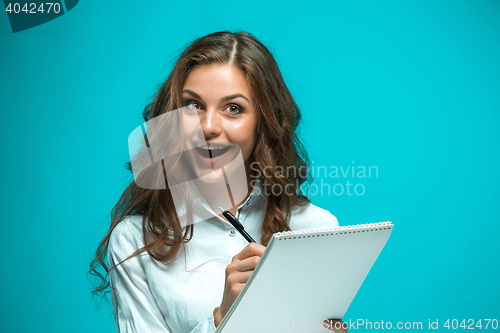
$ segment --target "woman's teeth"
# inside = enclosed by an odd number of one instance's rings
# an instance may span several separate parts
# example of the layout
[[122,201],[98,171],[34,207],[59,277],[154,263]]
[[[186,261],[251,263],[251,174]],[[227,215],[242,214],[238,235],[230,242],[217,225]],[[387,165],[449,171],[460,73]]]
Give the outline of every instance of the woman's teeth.
[[201,146],[197,148],[201,148],[207,150],[211,150],[224,149],[228,147],[210,147],[209,149],[209,147],[205,145],[206,146]]
[[199,146],[197,151],[203,156],[206,158],[213,158],[222,155],[228,151],[229,147],[228,146],[224,147],[209,147],[205,145],[206,146]]

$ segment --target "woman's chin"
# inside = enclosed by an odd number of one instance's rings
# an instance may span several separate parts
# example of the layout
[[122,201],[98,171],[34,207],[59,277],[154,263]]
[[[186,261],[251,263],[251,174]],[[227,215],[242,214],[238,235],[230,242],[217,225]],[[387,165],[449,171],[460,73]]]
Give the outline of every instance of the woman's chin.
[[218,169],[214,171],[211,171],[202,175],[201,176],[199,172],[198,175],[198,179],[203,182],[206,183],[214,183],[220,181],[224,181],[224,177],[223,174],[222,169]]

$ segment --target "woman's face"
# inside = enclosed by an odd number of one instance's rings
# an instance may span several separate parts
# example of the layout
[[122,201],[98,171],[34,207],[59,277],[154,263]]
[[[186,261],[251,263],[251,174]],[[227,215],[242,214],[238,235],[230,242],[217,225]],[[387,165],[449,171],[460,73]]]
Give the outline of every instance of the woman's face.
[[[204,139],[194,143],[194,147],[201,147],[189,150],[188,157],[194,170],[199,175],[207,174],[206,170],[214,169],[214,165],[227,163],[233,157],[228,157],[239,148],[247,169],[250,157],[255,146],[258,117],[252,92],[250,87],[242,71],[233,65],[216,63],[218,64],[202,65],[194,68],[189,74],[184,85],[182,95],[184,106],[197,110],[203,133]],[[202,147],[210,148],[210,152]]]

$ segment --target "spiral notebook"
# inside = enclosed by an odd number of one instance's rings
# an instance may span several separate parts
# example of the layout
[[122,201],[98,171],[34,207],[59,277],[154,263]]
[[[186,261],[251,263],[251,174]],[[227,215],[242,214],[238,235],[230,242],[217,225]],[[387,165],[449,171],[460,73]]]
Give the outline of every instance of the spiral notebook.
[[384,222],[323,229],[315,229],[274,233],[252,275],[226,315],[217,328],[216,333],[247,333],[254,332],[267,333],[296,332],[306,328],[307,332],[318,330],[325,331],[321,324],[323,319],[342,318],[347,310],[364,280],[386,243],[393,229],[392,222]]

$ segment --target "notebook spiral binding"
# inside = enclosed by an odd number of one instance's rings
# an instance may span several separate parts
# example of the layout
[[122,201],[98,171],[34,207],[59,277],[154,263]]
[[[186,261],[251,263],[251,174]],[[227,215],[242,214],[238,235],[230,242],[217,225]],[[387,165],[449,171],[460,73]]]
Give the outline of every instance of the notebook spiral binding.
[[274,234],[273,236],[277,241],[284,240],[299,239],[317,237],[329,236],[333,236],[352,233],[356,233],[377,231],[390,229],[394,226],[390,220],[386,222],[382,222],[366,224],[352,225],[331,228],[311,229],[291,231],[279,232]]

